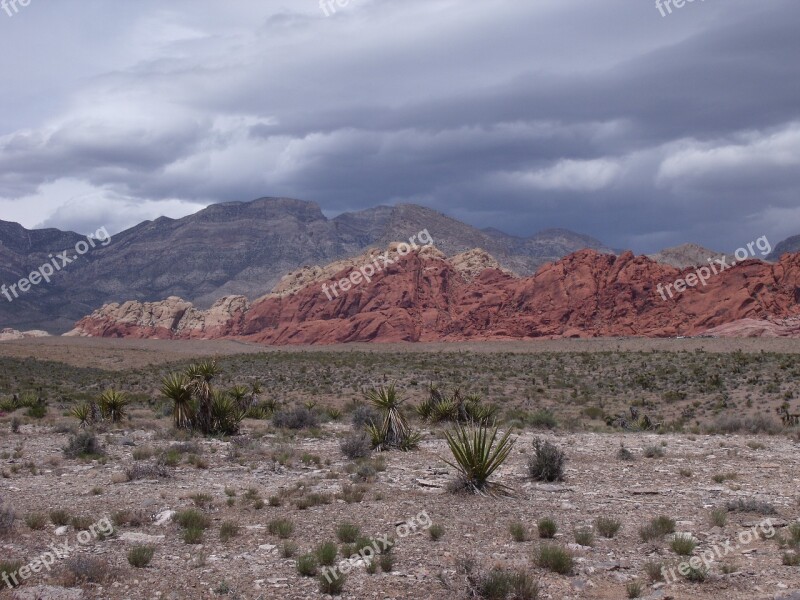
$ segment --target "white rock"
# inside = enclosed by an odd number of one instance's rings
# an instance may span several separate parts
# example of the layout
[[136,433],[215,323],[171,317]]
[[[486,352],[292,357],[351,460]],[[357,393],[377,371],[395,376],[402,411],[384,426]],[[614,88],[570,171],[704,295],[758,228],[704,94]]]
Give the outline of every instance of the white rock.
[[127,542],[148,544],[161,542],[165,539],[165,535],[158,535],[154,536],[136,532],[125,532],[120,535],[120,539]]
[[167,510],[160,513],[156,516],[155,525],[163,526],[170,523],[176,514],[176,511],[171,510]]

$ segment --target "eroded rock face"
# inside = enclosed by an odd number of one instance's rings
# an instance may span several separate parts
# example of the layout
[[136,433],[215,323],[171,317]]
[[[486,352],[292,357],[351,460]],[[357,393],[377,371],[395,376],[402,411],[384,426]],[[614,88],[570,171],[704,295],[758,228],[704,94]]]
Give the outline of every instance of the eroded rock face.
[[176,297],[171,297],[161,302],[145,303],[131,301],[121,304],[108,304],[77,323],[75,329],[64,335],[71,336],[96,337],[122,337],[168,339],[211,339],[229,336],[239,328],[244,315],[250,306],[247,299],[241,296],[229,296],[219,300],[209,309],[205,311],[197,309],[190,303]]
[[[502,270],[489,254],[477,249],[448,258],[431,246],[400,256],[393,244],[388,255],[392,262],[369,276],[369,282],[355,274],[376,257],[376,252],[323,267],[313,267],[286,277],[273,293],[249,305],[241,295],[223,298],[208,311],[200,311],[176,297],[159,303],[108,305],[78,323],[74,335],[190,338],[237,337],[266,344],[319,344],[374,341],[386,342],[555,337],[635,336],[659,337],[701,334],[725,326],[714,335],[737,330],[732,324],[746,319],[772,323],[791,317],[800,317],[800,254],[786,255],[778,265],[749,260],[710,278],[705,286],[693,287],[671,298],[657,289],[692,273],[627,252],[617,256],[586,250],[544,266],[532,277],[520,278]],[[782,327],[783,335],[798,335],[797,327]],[[342,292],[341,280],[352,276],[354,283]],[[747,326],[742,335],[757,335],[758,326]],[[777,328],[762,326],[763,335],[776,334]]]
[[11,328],[5,328],[0,330],[0,342],[36,337],[48,337],[49,333],[45,331],[37,330],[26,331],[22,332]]

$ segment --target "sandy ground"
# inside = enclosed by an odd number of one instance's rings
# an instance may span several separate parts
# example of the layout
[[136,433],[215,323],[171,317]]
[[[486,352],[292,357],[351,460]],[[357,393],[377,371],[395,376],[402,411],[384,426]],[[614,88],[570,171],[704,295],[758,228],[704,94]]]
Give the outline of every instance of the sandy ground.
[[520,353],[561,352],[653,351],[672,352],[701,350],[722,353],[736,351],[751,352],[800,353],[800,341],[785,338],[719,339],[696,338],[684,339],[609,338],[588,340],[494,341],[490,342],[367,344],[350,344],[326,346],[291,346],[275,347],[230,340],[186,341],[49,337],[0,342],[0,356],[19,358],[30,357],[61,362],[74,366],[84,367],[89,366],[112,370],[123,370],[186,360],[197,357],[220,356],[267,352],[393,352],[425,353],[454,352]]
[[[285,516],[295,524],[293,540],[301,553],[336,537],[336,525],[349,520],[371,535],[389,534],[396,538],[394,571],[369,575],[361,565],[349,575],[342,598],[463,598],[466,587],[456,568],[458,560],[474,556],[481,570],[499,566],[526,570],[541,582],[541,598],[624,598],[626,582],[647,579],[643,564],[651,559],[675,567],[680,559],[670,550],[668,539],[642,543],[637,530],[651,518],[664,514],[677,520],[677,531],[690,533],[700,541],[695,555],[732,541],[732,551],[712,563],[707,582],[647,585],[643,598],[728,599],[776,598],[800,588],[799,568],[781,566],[782,551],[774,539],[748,541],[745,532],[764,522],[764,515],[731,512],[725,528],[711,526],[710,511],[738,498],[754,498],[773,504],[779,513],[770,517],[778,531],[799,517],[797,444],[783,437],[762,437],[763,448],[748,446],[756,437],[566,434],[545,436],[568,450],[567,478],[563,484],[540,484],[527,479],[525,466],[534,433],[520,434],[514,452],[497,479],[514,490],[514,497],[501,499],[454,495],[444,489],[452,474],[440,457],[448,454],[444,443],[429,431],[420,451],[384,453],[387,468],[368,484],[363,502],[348,504],[341,500],[300,511],[292,501],[310,490],[334,495],[351,481],[335,435],[345,430],[342,424],[328,424],[321,439],[302,437],[290,441],[272,433],[256,439],[238,460],[230,460],[231,443],[217,440],[199,441],[207,468],[196,468],[184,462],[171,469],[171,479],[120,482],[136,447],[168,448],[170,441],[155,439],[151,429],[113,431],[103,436],[109,453],[106,464],[62,459],[60,450],[68,438],[28,425],[19,433],[0,436],[0,452],[12,454],[22,445],[22,457],[3,461],[3,469],[32,462],[41,468],[36,476],[26,468],[2,481],[3,496],[23,514],[63,508],[96,521],[124,508],[145,515],[142,525],[120,527],[112,540],[90,542],[79,551],[108,563],[109,581],[82,586],[85,598],[210,598],[222,596],[245,598],[320,598],[317,580],[297,575],[295,560],[280,557],[281,541],[265,528],[272,519]],[[574,576],[557,575],[535,566],[531,556],[541,543],[534,530],[538,518],[552,517],[559,527],[556,543],[571,544],[575,528],[591,525],[597,516],[615,517],[623,525],[614,539],[597,538],[593,547],[575,548],[576,567]],[[175,523],[155,524],[153,519],[167,511],[193,507],[192,493],[210,494],[212,524],[200,545],[185,545]],[[30,560],[52,543],[77,540],[74,529],[59,537],[52,525],[35,532],[18,520],[13,535],[0,539],[1,556]],[[435,543],[422,526],[412,535],[400,538],[396,525],[423,513],[444,530],[444,537]],[[157,547],[150,567],[136,570],[127,563],[126,552],[139,538]],[[264,498],[285,493],[283,506],[256,509],[242,497],[252,487]],[[49,573],[36,574],[26,585],[63,584],[63,563]],[[242,527],[240,535],[225,544],[218,539],[221,522],[234,521]],[[532,530],[530,542],[513,543],[508,528],[516,520]],[[631,463],[616,459],[616,452],[623,441],[637,459]],[[643,458],[644,447],[663,446],[664,458]],[[271,459],[278,450],[294,457],[283,467]],[[322,465],[301,462],[303,453],[321,457]],[[713,475],[735,473],[734,481],[715,483]],[[236,492],[233,506],[227,506],[226,488]],[[733,574],[722,574],[723,563],[737,567]]]

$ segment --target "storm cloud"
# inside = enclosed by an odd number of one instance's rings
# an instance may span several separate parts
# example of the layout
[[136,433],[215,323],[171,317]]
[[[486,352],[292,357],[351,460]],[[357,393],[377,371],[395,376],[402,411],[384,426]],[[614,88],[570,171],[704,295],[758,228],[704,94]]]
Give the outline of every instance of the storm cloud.
[[690,3],[664,17],[652,1],[520,0],[351,0],[324,12],[317,0],[212,2],[207,0],[32,2],[10,16],[0,10],[0,218],[32,227],[54,226],[86,233],[104,225],[115,231],[161,215],[179,217],[216,202],[280,195],[316,201],[328,215],[401,201],[423,204],[480,227],[492,226],[522,236],[550,227],[563,227],[596,236],[609,245],[644,252],[691,241],[726,251],[766,234],[774,242],[800,232],[800,8],[796,0],[712,0]]

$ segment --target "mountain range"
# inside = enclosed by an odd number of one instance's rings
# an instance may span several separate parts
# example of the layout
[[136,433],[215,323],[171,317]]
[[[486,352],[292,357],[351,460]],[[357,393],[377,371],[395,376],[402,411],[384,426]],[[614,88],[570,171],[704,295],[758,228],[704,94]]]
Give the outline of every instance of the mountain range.
[[402,245],[392,244],[383,255],[388,261],[378,261],[377,250],[324,269],[305,269],[287,276],[274,292],[251,303],[241,295],[222,298],[208,310],[200,310],[176,296],[157,303],[130,302],[106,305],[80,321],[70,334],[76,336],[181,339],[235,338],[272,345],[362,342],[398,342],[626,336],[657,337],[711,335],[742,336],[800,336],[800,253],[784,255],[776,264],[751,259],[713,272],[709,265],[681,269],[626,252],[618,256],[590,250],[579,251],[539,269],[534,276],[518,277],[500,268],[498,262],[483,250],[473,250],[450,257],[429,245],[408,253]]
[[[608,253],[614,252],[597,239],[560,229],[546,230],[527,238],[512,236],[494,229],[480,230],[433,210],[415,205],[380,206],[327,219],[317,203],[284,198],[264,198],[253,201],[215,204],[180,220],[163,217],[142,223],[113,236],[108,246],[97,245],[55,274],[50,283],[37,285],[11,302],[0,296],[0,327],[46,330],[54,334],[70,330],[78,319],[105,304],[130,300],[148,302],[177,295],[204,309],[223,296],[240,295],[253,299],[267,294],[284,274],[304,266],[325,265],[360,253],[370,247],[384,247],[392,241],[404,240],[427,229],[437,248],[450,255],[481,247],[492,254],[502,267],[523,276],[574,251],[589,248]],[[86,238],[78,234],[54,229],[28,230],[15,223],[0,221],[0,283],[14,284],[51,260],[50,255],[72,248]]]

